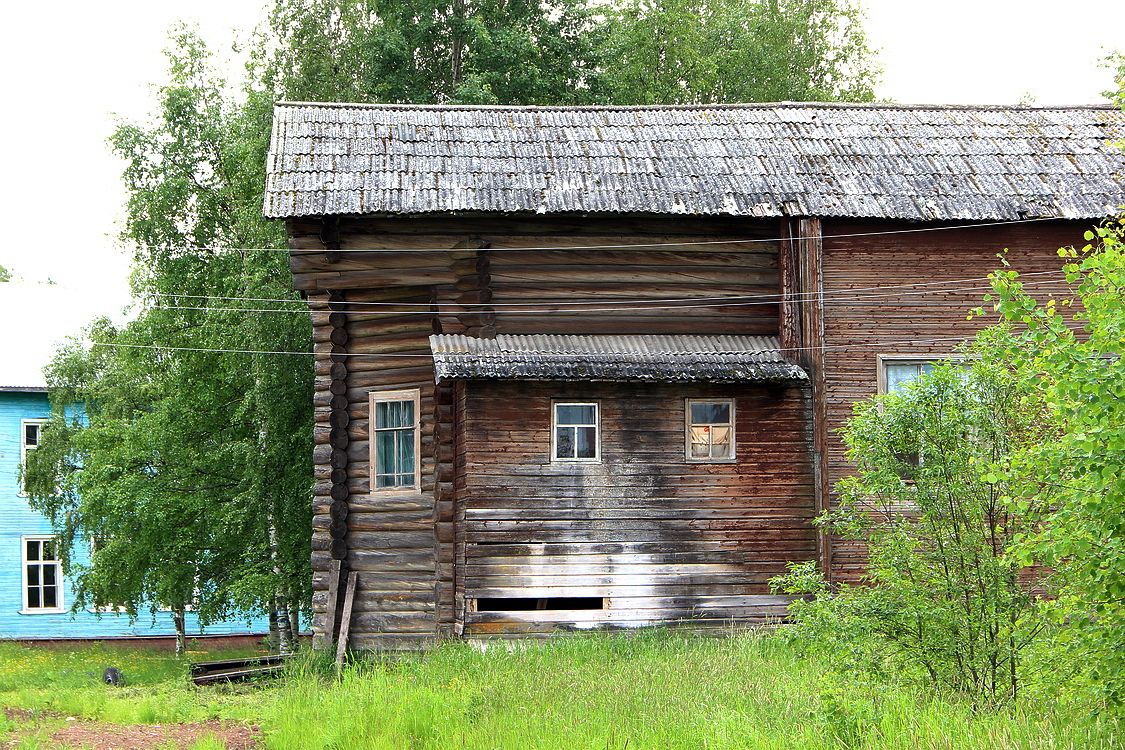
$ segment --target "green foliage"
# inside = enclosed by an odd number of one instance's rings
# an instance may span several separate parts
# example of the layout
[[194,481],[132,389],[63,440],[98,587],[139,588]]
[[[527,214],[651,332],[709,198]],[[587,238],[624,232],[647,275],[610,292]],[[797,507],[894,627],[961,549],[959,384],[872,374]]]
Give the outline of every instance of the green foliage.
[[254,62],[267,86],[294,100],[429,103],[563,105],[586,104],[672,104],[798,100],[871,101],[877,72],[862,29],[860,9],[847,0],[664,0],[654,3],[636,0],[621,4],[593,4],[583,0],[553,0],[547,3],[504,0],[427,0],[405,3],[380,0],[278,0],[271,14],[268,34],[259,47],[278,51],[262,53]]
[[1012,436],[1031,435],[1041,415],[1014,398],[1018,385],[1002,367],[976,360],[941,364],[904,390],[859,403],[843,434],[848,457],[858,467],[855,475],[838,482],[839,507],[820,520],[834,532],[863,543],[868,551],[868,580],[865,586],[842,586],[833,596],[809,565],[798,566],[773,583],[779,590],[813,597],[794,606],[794,618],[806,636],[830,646],[838,664],[885,679],[897,671],[910,680],[960,692],[988,702],[1009,702],[1018,697],[1021,653],[1041,629],[1031,610],[1030,598],[1019,577],[1021,562],[1006,553],[1013,538],[1027,531],[1025,518],[1011,513],[1004,500],[1010,491],[1004,477],[992,470],[1018,448]]
[[[74,607],[122,605],[135,617],[141,607],[164,603],[177,612],[193,603],[204,623],[233,614],[263,612],[277,599],[293,607],[308,608],[310,582],[312,357],[213,352],[207,350],[309,351],[311,338],[310,318],[291,288],[285,253],[254,248],[284,248],[284,227],[260,218],[271,107],[269,98],[250,92],[240,102],[229,99],[225,82],[211,70],[208,51],[190,31],[179,30],[168,53],[170,82],[159,90],[159,112],[150,124],[122,124],[111,139],[114,149],[126,162],[124,178],[129,197],[122,239],[136,249],[133,289],[143,312],[119,331],[103,320],[89,327],[85,339],[59,352],[48,373],[54,414],[40,453],[29,464],[28,486],[33,505],[49,515],[60,532],[60,553],[70,563],[74,546],[93,536],[100,542],[91,567],[67,566],[75,581]],[[276,314],[245,312],[237,308],[259,306],[226,299],[243,297],[287,300]],[[86,406],[80,419],[67,411],[77,402]]]
[[10,282],[12,278],[12,274],[7,268],[0,264],[0,283]]
[[844,0],[629,0],[611,23],[604,85],[616,104],[680,104],[738,102],[822,101],[872,101],[877,71],[862,28],[862,14],[857,4]]
[[[1040,562],[1054,571],[1051,581],[1057,596],[1050,609],[1064,629],[1068,647],[1088,680],[1116,705],[1125,704],[1125,357],[1125,219],[1116,219],[1086,234],[1086,247],[1061,249],[1066,277],[1075,292],[1073,299],[1039,301],[1026,291],[1016,270],[1005,268],[992,275],[996,307],[1006,324],[989,332],[980,349],[983,358],[994,366],[1010,368],[1024,401],[1044,411],[1045,420],[996,471],[1009,486],[1008,501],[1013,513],[1037,522],[1015,539],[1020,562]],[[1059,311],[1073,308],[1073,323]]]
[[528,0],[421,0],[409,3],[383,0],[277,0],[270,15],[267,38],[278,43],[255,61],[267,86],[293,100],[374,102],[566,105],[603,101],[599,81],[604,28],[585,0],[553,0],[545,4]]

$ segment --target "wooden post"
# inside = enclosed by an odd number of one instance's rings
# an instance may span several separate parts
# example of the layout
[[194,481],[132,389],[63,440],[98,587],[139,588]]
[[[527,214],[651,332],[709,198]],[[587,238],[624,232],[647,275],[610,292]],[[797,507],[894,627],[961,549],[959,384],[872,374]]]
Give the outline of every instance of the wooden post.
[[801,351],[802,342],[801,329],[801,312],[804,306],[802,302],[800,279],[800,264],[791,220],[786,219],[779,222],[779,236],[783,238],[778,247],[778,263],[781,298],[779,313],[779,340],[785,357],[804,363],[804,358]]
[[[798,219],[796,244],[797,288],[799,295],[800,346],[798,359],[810,374],[813,396],[813,443],[815,511],[818,515],[828,509],[830,502],[830,480],[827,461],[828,427],[827,389],[825,367],[823,263],[822,223],[819,217]],[[817,535],[817,556],[821,569],[828,580],[832,581],[832,552],[831,535],[827,530],[819,529]]]
[[339,636],[337,646],[336,658],[337,670],[342,669],[346,655],[354,599],[357,583],[358,572],[349,572],[341,619]]

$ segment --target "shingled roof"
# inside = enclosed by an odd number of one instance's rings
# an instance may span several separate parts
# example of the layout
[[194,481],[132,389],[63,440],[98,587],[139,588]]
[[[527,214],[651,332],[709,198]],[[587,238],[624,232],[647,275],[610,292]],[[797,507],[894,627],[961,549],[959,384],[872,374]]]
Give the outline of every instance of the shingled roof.
[[602,107],[566,108],[371,105],[283,103],[276,106],[263,211],[267,217],[472,211],[692,214],[702,215],[863,217],[914,220],[1010,220],[1034,217],[1101,218],[1125,202],[1125,158],[1107,142],[1125,135],[1125,114],[1111,107],[963,107],[802,104],[675,107]]
[[455,334],[430,336],[437,380],[464,379],[577,380],[673,382],[785,382],[807,380],[804,369],[782,358],[778,338],[764,336],[694,335],[501,335],[488,339]]

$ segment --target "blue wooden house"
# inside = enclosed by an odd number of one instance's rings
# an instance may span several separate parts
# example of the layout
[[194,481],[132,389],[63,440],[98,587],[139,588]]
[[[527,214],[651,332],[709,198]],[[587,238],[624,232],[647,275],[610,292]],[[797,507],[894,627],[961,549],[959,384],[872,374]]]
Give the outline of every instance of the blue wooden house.
[[[82,610],[73,612],[70,583],[54,552],[52,527],[48,519],[30,508],[21,491],[18,473],[24,456],[36,448],[42,427],[50,413],[46,388],[33,386],[0,386],[0,639],[34,640],[173,637],[175,633],[170,613],[158,612],[153,617],[144,611],[134,623],[123,613]],[[264,617],[252,621],[230,620],[202,627],[190,611],[187,615],[188,634],[192,637],[241,636],[264,635],[269,627]],[[79,564],[87,561],[89,549],[77,550]]]
[[[175,632],[170,612],[157,611],[154,617],[144,610],[134,623],[124,613],[83,610],[73,611],[72,586],[53,549],[53,529],[48,519],[31,508],[21,489],[19,474],[24,457],[38,446],[42,428],[50,414],[47,391],[37,367],[45,364],[49,349],[32,352],[38,361],[35,368],[13,362],[0,366],[0,639],[36,640],[173,638]],[[187,612],[188,637],[265,636],[269,624],[264,616],[251,621],[234,619],[201,627],[193,613]],[[26,342],[15,341],[15,326],[0,324],[0,350],[28,352]],[[11,321],[7,302],[16,304],[24,290],[6,288],[0,306],[0,319]],[[88,562],[89,549],[76,550],[77,564]],[[56,289],[34,289],[35,295],[56,294]]]

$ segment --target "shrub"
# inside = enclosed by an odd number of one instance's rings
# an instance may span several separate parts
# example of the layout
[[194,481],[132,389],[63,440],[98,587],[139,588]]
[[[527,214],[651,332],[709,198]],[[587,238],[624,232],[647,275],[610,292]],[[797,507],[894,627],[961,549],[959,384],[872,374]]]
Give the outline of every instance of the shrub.
[[859,403],[843,434],[849,459],[858,467],[855,475],[838,482],[839,504],[817,521],[843,537],[863,542],[869,554],[867,580],[860,586],[842,585],[833,593],[810,563],[791,566],[789,574],[772,580],[775,590],[808,598],[792,607],[797,633],[822,649],[840,668],[885,679],[892,675],[971,695],[974,700],[996,703],[1014,700],[1019,691],[1021,653],[1042,630],[1028,590],[1020,581],[1021,563],[1006,552],[1015,535],[1023,533],[1026,521],[1008,511],[1006,481],[1001,471],[1019,436],[1028,434],[1040,415],[1015,396],[1016,384],[1003,368],[970,359],[939,365],[902,391]]

